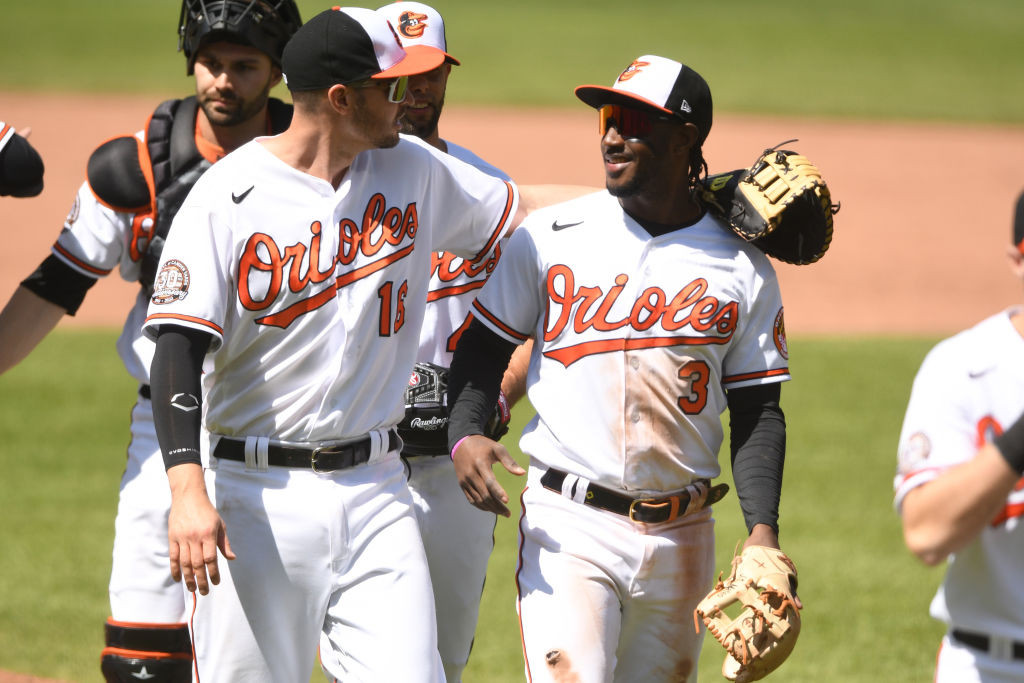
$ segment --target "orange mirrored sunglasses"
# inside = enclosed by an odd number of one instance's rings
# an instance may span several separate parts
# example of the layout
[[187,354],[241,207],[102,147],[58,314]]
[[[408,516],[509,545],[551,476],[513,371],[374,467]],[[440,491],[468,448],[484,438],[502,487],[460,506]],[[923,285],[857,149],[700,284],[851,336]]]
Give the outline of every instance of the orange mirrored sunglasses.
[[667,121],[672,120],[670,116],[658,114],[650,110],[627,107],[620,105],[605,105],[599,108],[599,131],[602,138],[610,127],[614,127],[623,138],[634,138],[645,137],[651,133],[655,121]]

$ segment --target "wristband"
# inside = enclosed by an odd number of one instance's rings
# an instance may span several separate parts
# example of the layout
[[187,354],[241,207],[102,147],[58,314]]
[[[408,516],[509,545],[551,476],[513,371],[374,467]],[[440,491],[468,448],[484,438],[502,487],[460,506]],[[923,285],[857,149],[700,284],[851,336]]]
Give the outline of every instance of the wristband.
[[1024,415],[1023,415],[1002,434],[995,437],[992,443],[1011,467],[1020,475],[1024,475]]
[[450,457],[453,462],[454,460],[454,454],[463,441],[471,435],[466,435],[458,440],[451,450]]

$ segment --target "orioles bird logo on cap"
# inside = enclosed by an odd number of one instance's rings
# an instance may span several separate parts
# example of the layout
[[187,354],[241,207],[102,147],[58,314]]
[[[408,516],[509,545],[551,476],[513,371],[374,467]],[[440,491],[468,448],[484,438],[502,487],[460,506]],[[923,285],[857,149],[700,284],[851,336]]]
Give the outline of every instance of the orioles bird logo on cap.
[[426,19],[426,15],[409,11],[401,12],[399,19],[399,32],[404,36],[408,38],[420,38],[423,34],[427,27]]
[[626,81],[638,74],[643,68],[649,65],[649,62],[645,62],[637,60],[634,60],[620,75],[617,80],[620,82]]

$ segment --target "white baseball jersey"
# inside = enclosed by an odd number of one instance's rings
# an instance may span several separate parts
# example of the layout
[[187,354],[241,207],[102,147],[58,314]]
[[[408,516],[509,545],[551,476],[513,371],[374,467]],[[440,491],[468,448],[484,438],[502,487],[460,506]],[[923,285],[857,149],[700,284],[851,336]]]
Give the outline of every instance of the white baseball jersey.
[[[120,486],[109,590],[112,617],[118,621],[141,624],[152,623],[180,623],[186,620],[185,604],[181,586],[171,580],[167,568],[167,513],[170,503],[170,495],[154,427],[149,400],[140,396],[132,410],[131,431],[124,474]],[[137,282],[152,220],[145,216],[115,210],[99,201],[85,181],[79,188],[61,232],[51,250],[54,256],[79,273],[95,279],[117,271],[125,281]],[[142,385],[148,385],[154,343],[142,335],[141,329],[149,302],[148,294],[141,288],[129,310],[116,346],[118,354],[129,374]],[[135,136],[144,140],[144,132],[138,131]]]
[[[937,345],[925,358],[915,378],[899,441],[898,471],[894,481],[896,509],[910,490],[936,478],[944,470],[972,459],[981,446],[1014,422],[1024,409],[1024,340],[1009,320],[1012,309],[993,316]],[[1009,496],[1001,511],[974,541],[950,557],[944,581],[931,604],[930,615],[948,624],[969,631],[1024,641],[1024,592],[1017,589],[1024,564],[1024,526],[1019,523],[1024,510],[1024,479]]]
[[717,456],[723,437],[720,415],[726,407],[725,389],[789,379],[781,297],[773,268],[765,256],[708,215],[692,226],[653,238],[605,191],[535,212],[511,238],[500,263],[475,302],[475,315],[496,333],[515,343],[536,337],[527,379],[528,395],[538,414],[525,430],[520,447],[534,459],[613,489],[642,492],[678,490],[697,478],[715,478],[720,472]]
[[[459,335],[468,323],[472,302],[479,289],[493,270],[500,256],[504,239],[494,245],[494,249],[474,261],[469,261],[450,252],[437,251],[431,257],[431,274],[428,289],[427,306],[416,360],[448,367]],[[467,149],[449,141],[445,141],[450,155],[465,162],[494,177],[509,180],[508,175]]]
[[205,423],[210,432],[231,436],[263,436],[282,443],[332,443],[396,425],[404,413],[403,397],[419,340],[432,251],[441,247],[472,258],[491,249],[516,211],[519,195],[513,184],[487,176],[414,138],[403,136],[396,148],[363,152],[356,157],[337,190],[324,180],[299,172],[266,150],[258,139],[243,146],[204,173],[178,212],[163,253],[145,329],[151,336],[165,322],[212,333],[212,369],[204,375]]
[[[451,459],[444,456],[407,457],[408,484],[430,571],[438,630],[438,647],[447,680],[459,682],[472,648],[489,558],[493,549],[496,516],[467,505],[459,486]],[[469,261],[449,252],[433,252],[431,259],[431,270],[425,315],[416,359],[449,368],[459,334],[468,324],[472,302],[499,259],[504,237],[487,253],[475,261]],[[496,178],[509,179],[506,174],[463,147],[445,140],[449,154]]]
[[[517,343],[535,337],[527,379],[528,395],[538,414],[524,431],[520,448],[532,458],[522,502],[520,563],[517,572],[518,605],[528,677],[534,681],[558,681],[571,674],[583,680],[695,680],[703,632],[695,633],[689,615],[710,586],[714,568],[714,531],[710,507],[658,525],[633,522],[623,515],[582,504],[588,481],[638,497],[678,491],[697,478],[716,478],[726,389],[789,379],[781,299],[774,271],[766,257],[707,214],[687,227],[654,238],[623,211],[617,199],[602,191],[536,212],[511,237],[499,263],[474,305],[474,315],[498,334]],[[546,489],[540,480],[547,467],[568,471],[561,493]]]
[[0,121],[0,150],[2,150],[14,135],[16,131],[13,126],[2,121]]
[[[94,278],[106,276],[116,269],[124,280],[135,283],[139,279],[142,257],[146,247],[145,234],[152,226],[152,220],[146,217],[147,224],[142,225],[143,217],[114,210],[100,201],[86,182],[81,185],[64,224],[64,228],[52,248],[52,253],[70,267],[83,275]],[[154,344],[142,335],[141,328],[149,302],[148,297],[141,289],[128,315],[117,343],[117,351],[128,372],[141,384],[148,384]],[[138,132],[136,136],[144,140],[143,132]]]

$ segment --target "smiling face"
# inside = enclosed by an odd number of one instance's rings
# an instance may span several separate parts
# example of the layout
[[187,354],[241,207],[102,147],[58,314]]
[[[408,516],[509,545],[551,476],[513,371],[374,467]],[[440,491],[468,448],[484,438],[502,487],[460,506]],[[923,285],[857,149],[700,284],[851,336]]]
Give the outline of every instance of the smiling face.
[[213,42],[201,47],[197,55],[194,70],[197,98],[206,116],[213,125],[227,127],[239,125],[249,120],[261,112],[266,104],[271,89],[281,78],[280,71],[267,55],[255,48],[228,42]]
[[604,161],[607,189],[614,197],[626,197],[651,191],[662,184],[661,179],[675,176],[677,162],[670,153],[670,147],[675,131],[682,125],[674,122],[657,120],[652,122],[651,131],[642,136],[624,137],[614,123],[609,125],[601,141],[601,148]]
[[409,91],[404,106],[404,110],[400,121],[403,133],[414,135],[428,142],[436,143],[438,123],[444,106],[446,87],[451,65],[446,62],[435,69],[409,78]]
[[625,138],[614,120],[609,120],[600,143],[608,192],[619,199],[624,209],[634,216],[669,223],[665,218],[677,215],[677,207],[681,204],[689,204],[689,154],[696,138],[696,129],[693,125],[669,118],[653,117],[644,128],[643,136],[635,133]]

